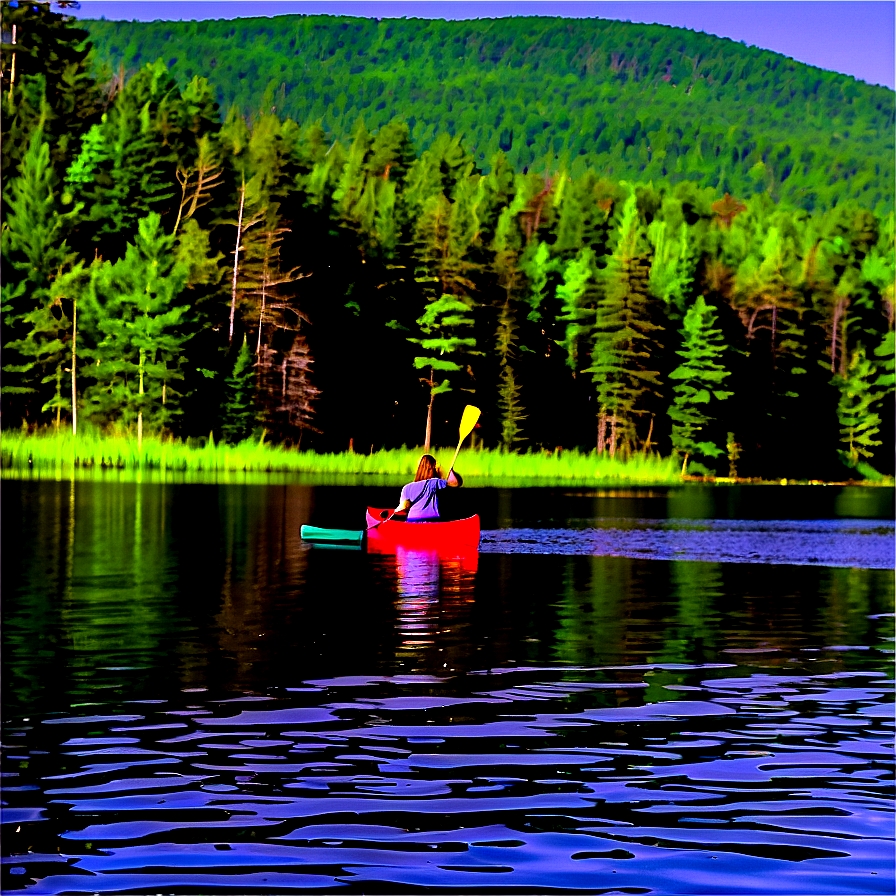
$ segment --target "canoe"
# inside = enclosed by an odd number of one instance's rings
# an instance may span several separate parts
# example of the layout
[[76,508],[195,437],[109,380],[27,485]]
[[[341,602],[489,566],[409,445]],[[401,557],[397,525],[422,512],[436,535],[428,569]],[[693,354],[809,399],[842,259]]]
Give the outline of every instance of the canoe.
[[478,515],[458,520],[430,522],[406,522],[393,519],[383,520],[383,516],[390,513],[391,509],[367,507],[366,518],[368,544],[376,543],[383,546],[393,544],[416,548],[439,548],[445,546],[465,546],[477,548],[480,540],[480,519]]

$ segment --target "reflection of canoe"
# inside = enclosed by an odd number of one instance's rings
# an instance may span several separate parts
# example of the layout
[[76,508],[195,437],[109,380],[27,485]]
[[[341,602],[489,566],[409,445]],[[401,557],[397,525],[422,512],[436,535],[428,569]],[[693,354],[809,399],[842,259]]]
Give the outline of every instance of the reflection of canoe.
[[410,567],[418,568],[423,564],[429,564],[431,568],[443,570],[445,582],[449,582],[459,574],[475,574],[478,568],[479,554],[477,547],[456,542],[452,544],[447,542],[437,547],[409,547],[389,540],[373,538],[367,541],[366,548],[368,554],[387,555],[395,558],[400,579],[405,580],[405,571]]
[[377,544],[384,547],[388,545],[400,545],[408,547],[440,550],[460,546],[477,549],[480,538],[480,520],[478,515],[459,520],[410,523],[393,519],[383,520],[383,515],[388,515],[392,510],[368,507],[366,515],[368,530],[368,545]]

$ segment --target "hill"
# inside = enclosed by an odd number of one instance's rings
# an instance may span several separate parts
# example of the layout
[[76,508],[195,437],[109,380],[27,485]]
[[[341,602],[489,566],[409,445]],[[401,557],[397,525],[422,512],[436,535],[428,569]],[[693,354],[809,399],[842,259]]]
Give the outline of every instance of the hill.
[[287,15],[271,18],[147,23],[83,20],[102,63],[129,74],[160,58],[182,86],[194,76],[208,77],[224,110],[236,105],[246,116],[268,110],[303,124],[318,120],[333,139],[347,139],[360,118],[372,132],[396,118],[406,121],[418,152],[426,149],[440,132],[458,135],[486,172],[495,153],[501,149],[515,169],[552,173],[562,169],[576,176],[589,168],[614,179],[675,183],[687,180],[742,196],[760,192],[807,210],[831,207],[849,198],[882,212],[893,206],[894,182],[894,92],[727,39],[679,28],[598,20],[527,17],[455,21]]

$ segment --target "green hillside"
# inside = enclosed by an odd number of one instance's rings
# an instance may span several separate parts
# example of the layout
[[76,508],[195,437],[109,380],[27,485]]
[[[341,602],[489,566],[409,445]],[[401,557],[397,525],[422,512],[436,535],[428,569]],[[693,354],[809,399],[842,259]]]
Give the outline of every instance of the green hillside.
[[831,207],[848,198],[882,211],[892,206],[894,187],[894,93],[772,53],[687,29],[609,21],[530,17],[455,21],[286,15],[273,18],[155,23],[84,21],[99,57],[114,70],[132,74],[145,64],[162,58],[182,87],[194,76],[208,77],[224,110],[235,104],[245,115],[272,111],[303,124],[318,120],[331,138],[348,139],[360,117],[372,132],[396,118],[406,121],[416,150],[426,149],[439,133],[458,136],[486,172],[494,154],[501,149],[516,170],[579,175],[590,169],[610,178],[675,183],[687,180],[742,196],[760,192],[809,210]]

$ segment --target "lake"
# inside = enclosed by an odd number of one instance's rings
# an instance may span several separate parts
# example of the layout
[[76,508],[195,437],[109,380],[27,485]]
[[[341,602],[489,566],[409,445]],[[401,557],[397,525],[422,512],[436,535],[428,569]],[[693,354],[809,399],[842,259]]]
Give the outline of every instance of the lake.
[[364,505],[394,506],[395,483],[356,486],[9,480],[2,483],[3,727],[2,889],[4,893],[407,893],[892,894],[894,890],[893,716],[894,554],[893,491],[879,488],[803,486],[689,486],[650,489],[466,488],[453,495],[455,513],[480,512],[483,531],[480,552],[457,557],[416,551],[379,554],[309,545],[299,538],[301,524],[363,528]]

